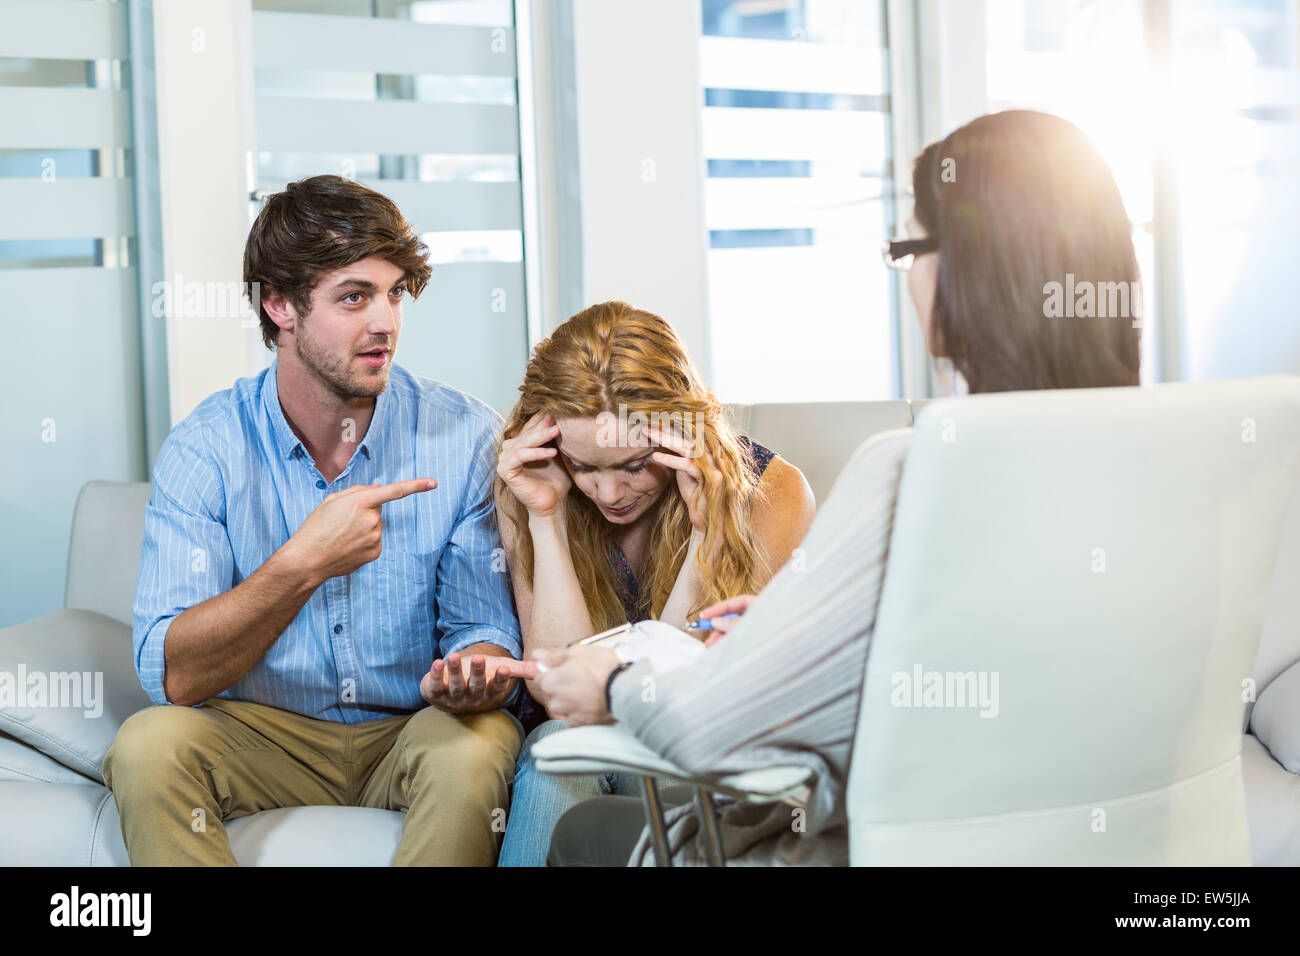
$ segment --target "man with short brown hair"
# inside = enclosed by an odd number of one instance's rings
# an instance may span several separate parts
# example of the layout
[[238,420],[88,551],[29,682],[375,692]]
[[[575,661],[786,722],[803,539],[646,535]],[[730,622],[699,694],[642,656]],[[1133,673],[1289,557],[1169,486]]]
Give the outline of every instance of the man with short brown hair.
[[447,385],[422,379],[393,364],[405,295],[418,296],[430,277],[426,248],[390,199],[347,179],[318,175],[269,198],[252,228],[245,250],[244,281],[258,291],[263,338],[277,353],[271,368],[207,399],[172,431],[159,453],[146,519],[133,626],[136,671],[155,705],[125,721],[102,768],[117,803],[132,864],[234,864],[222,821],[275,807],[330,804],[390,808],[407,814],[394,864],[494,864],[522,733],[502,707],[516,690],[521,646],[506,575],[498,570],[499,540],[490,491],[501,419],[488,405]]

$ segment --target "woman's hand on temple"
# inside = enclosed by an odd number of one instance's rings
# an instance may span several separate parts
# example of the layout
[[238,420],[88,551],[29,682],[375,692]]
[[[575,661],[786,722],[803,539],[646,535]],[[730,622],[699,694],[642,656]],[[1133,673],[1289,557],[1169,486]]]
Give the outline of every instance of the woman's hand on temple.
[[647,426],[647,434],[651,440],[670,451],[657,451],[652,454],[653,461],[675,471],[679,490],[687,505],[691,526],[703,535],[707,525],[708,505],[704,493],[704,481],[701,469],[708,469],[714,479],[712,483],[716,488],[718,472],[712,457],[706,450],[701,454],[692,455],[691,450],[684,438],[671,430],[666,431],[652,424]]
[[542,447],[560,434],[552,415],[543,411],[532,416],[517,436],[503,442],[500,450],[497,473],[532,516],[542,517],[554,514],[562,508],[572,486],[571,478],[559,460],[557,447]]

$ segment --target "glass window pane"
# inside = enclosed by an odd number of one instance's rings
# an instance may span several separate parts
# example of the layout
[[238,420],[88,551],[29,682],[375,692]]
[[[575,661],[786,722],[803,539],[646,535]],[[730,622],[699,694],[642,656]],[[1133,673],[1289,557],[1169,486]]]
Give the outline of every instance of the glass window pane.
[[435,272],[420,299],[406,303],[398,361],[411,372],[452,384],[500,409],[512,406],[528,354],[523,252],[518,103],[512,0],[253,0],[252,22],[259,149],[255,158],[259,194],[277,191],[289,182],[327,173],[356,180],[390,197],[422,236]]
[[1296,226],[1300,219],[1300,125],[1296,111],[1300,94],[1300,3],[1291,0],[1182,0],[1171,5],[1173,42],[1172,85],[1179,93],[1173,127],[1177,144],[1183,287],[1183,360],[1186,379],[1207,379],[1300,372],[1300,324],[1295,306],[1300,297]]
[[1077,125],[1092,139],[1114,174],[1134,229],[1134,243],[1143,282],[1142,380],[1151,382],[1156,376],[1157,325],[1153,320],[1156,294],[1154,248],[1151,235],[1154,201],[1153,165],[1154,148],[1149,91],[1153,88],[1147,67],[1142,0],[986,0],[988,110],[1022,108],[1049,111]]
[[[1192,380],[1300,371],[1300,326],[1293,307],[1300,295],[1300,270],[1295,269],[1295,223],[1300,220],[1300,0],[1177,0],[1151,8],[1169,10],[1172,53],[1168,65],[1154,63],[1148,53],[1142,0],[986,0],[988,39],[988,92],[991,109],[1020,106],[1050,110],[1076,123],[1094,139],[1114,171],[1135,228],[1135,240],[1146,289],[1146,316],[1154,317],[1153,170],[1155,138],[1163,127],[1172,139],[1172,184],[1177,197],[1172,233],[1180,264],[1176,291],[1181,314],[1179,376]],[[1143,380],[1149,380],[1155,367],[1156,322],[1146,321],[1143,336]]]
[[141,301],[135,254],[136,220],[127,4],[82,1],[42,10],[43,5],[0,3],[0,34],[10,55],[0,58],[0,294],[12,335],[35,328],[44,352],[59,362],[11,361],[0,397],[17,466],[0,477],[0,523],[7,545],[0,557],[0,628],[63,607],[70,526],[79,491],[90,480],[128,481],[145,479],[145,411],[142,393],[141,328],[149,316]]
[[733,403],[863,400],[893,398],[896,393],[894,278],[880,263],[878,248],[893,226],[888,75],[883,3],[846,0],[779,0],[757,4],[743,0],[704,0],[701,68],[704,91],[702,130],[708,177],[706,183],[710,339],[715,393]]

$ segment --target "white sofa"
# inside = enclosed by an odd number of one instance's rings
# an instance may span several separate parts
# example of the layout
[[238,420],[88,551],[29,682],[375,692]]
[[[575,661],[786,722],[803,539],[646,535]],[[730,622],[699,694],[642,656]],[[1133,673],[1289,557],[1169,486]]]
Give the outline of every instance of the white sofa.
[[[99,776],[103,756],[121,724],[135,711],[151,705],[134,672],[130,622],[149,483],[90,482],[82,490],[75,510],[69,555],[65,608],[0,631],[0,672],[86,672],[103,674],[103,694],[88,717],[85,708],[0,708],[0,865],[129,866],[115,802]],[[387,865],[397,844],[403,819],[400,813],[368,808],[306,807],[267,811],[229,822],[227,829],[236,859],[243,865]]]
[[[73,524],[64,609],[0,631],[0,673],[23,665],[30,669],[102,672],[104,676],[103,714],[96,718],[65,715],[72,724],[51,737],[20,708],[0,708],[0,865],[128,865],[115,805],[99,774],[99,763],[118,726],[133,712],[150,704],[134,675],[129,620],[149,485],[92,482],[82,490]],[[226,824],[235,856],[244,865],[385,865],[390,860],[402,827],[400,813],[350,807],[305,807],[266,811]],[[912,424],[913,404],[894,402],[734,406],[731,411],[738,429],[801,467],[819,501],[825,498],[848,455],[871,434]],[[1261,864],[1300,864],[1300,755],[1280,754],[1286,768],[1249,733],[1242,747],[1254,861]],[[1296,504],[1290,511],[1255,673],[1257,699],[1273,681],[1300,678],[1300,504]],[[1300,713],[1272,706],[1247,718],[1300,721]]]

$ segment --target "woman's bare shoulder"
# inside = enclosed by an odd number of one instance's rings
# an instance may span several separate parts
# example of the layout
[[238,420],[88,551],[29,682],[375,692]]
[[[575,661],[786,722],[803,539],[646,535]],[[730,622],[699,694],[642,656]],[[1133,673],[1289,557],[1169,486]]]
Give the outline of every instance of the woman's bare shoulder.
[[815,497],[802,471],[784,458],[775,454],[764,471],[760,480],[759,509],[790,513],[816,509]]

